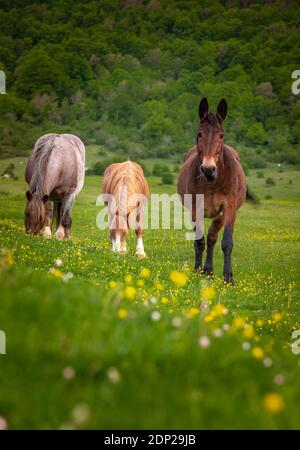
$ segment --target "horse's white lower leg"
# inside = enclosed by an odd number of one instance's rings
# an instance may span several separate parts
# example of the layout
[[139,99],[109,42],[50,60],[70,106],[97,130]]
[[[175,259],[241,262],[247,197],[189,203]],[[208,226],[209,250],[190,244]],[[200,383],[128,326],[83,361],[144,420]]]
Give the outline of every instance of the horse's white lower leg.
[[146,257],[146,252],[145,254],[144,247],[142,237],[138,237],[137,240],[137,244],[136,249],[135,256],[140,257]]
[[51,227],[49,226],[45,226],[43,232],[43,237],[48,238],[48,239],[51,238]]
[[115,252],[119,253],[121,250],[121,245],[120,236],[118,235],[116,235],[115,238],[112,239],[112,251]]
[[60,224],[55,234],[56,239],[59,240],[64,239],[65,235],[65,231],[63,225]]
[[121,251],[122,253],[126,253],[127,251],[127,246],[126,241],[121,241]]

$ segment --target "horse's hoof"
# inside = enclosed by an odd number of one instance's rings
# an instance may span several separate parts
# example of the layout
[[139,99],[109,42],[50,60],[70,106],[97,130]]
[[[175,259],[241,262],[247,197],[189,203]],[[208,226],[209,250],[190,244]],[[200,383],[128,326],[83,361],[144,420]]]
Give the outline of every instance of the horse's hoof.
[[50,232],[50,234],[46,233],[42,233],[44,234],[42,236],[46,239],[51,239],[52,236]]
[[63,240],[65,236],[64,237],[64,233],[60,232],[56,232],[55,234],[55,238],[58,240]]
[[195,271],[193,272],[199,273],[203,273],[203,269],[202,266],[195,265],[193,270]]
[[227,275],[224,276],[224,281],[225,283],[230,285],[234,285],[234,282],[233,275],[231,274]]
[[135,253],[135,257],[139,259],[143,259],[147,258],[147,256],[145,252],[140,250],[137,250]]
[[213,274],[213,271],[212,267],[206,266],[204,266],[203,274],[206,276],[211,276],[212,278]]

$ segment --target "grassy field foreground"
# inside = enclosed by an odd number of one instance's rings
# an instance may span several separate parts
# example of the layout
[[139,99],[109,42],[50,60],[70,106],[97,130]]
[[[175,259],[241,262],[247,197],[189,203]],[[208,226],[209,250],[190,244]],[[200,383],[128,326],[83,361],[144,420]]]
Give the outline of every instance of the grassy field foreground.
[[[192,271],[194,257],[192,243],[185,240],[183,230],[146,230],[144,240],[148,259],[138,261],[134,257],[134,236],[129,237],[130,251],[126,258],[111,254],[106,231],[99,231],[96,226],[97,207],[95,201],[100,192],[101,181],[100,177],[87,177],[85,186],[74,207],[73,239],[67,243],[24,235],[23,218],[25,185],[22,178],[17,181],[0,179],[0,329],[6,333],[6,355],[0,355],[0,427],[5,428],[232,428],[300,428],[300,357],[291,353],[292,331],[300,329],[299,282],[299,214],[300,210],[298,172],[272,168],[265,170],[264,178],[258,178],[255,172],[250,175],[249,183],[262,200],[260,206],[246,205],[240,210],[236,227],[234,256],[235,286],[225,286],[221,280],[222,255],[218,244],[215,253],[215,279],[205,279]],[[150,183],[152,192],[175,192],[175,186],[161,187],[158,179],[151,178]],[[268,175],[274,178],[276,186],[266,188],[265,179]],[[23,165],[17,164],[17,171],[22,175]]]

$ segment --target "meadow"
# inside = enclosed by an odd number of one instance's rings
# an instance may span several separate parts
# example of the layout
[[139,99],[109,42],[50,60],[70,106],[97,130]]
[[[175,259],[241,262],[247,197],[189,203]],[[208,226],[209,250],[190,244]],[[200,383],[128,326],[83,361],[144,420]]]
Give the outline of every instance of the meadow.
[[[26,187],[23,178],[25,157],[0,161],[0,172],[13,160],[19,180],[0,179],[0,329],[6,333],[6,354],[0,355],[0,427],[11,429],[144,429],[212,429],[223,428],[294,429],[300,426],[300,356],[292,353],[293,331],[300,330],[299,280],[300,201],[299,172],[286,166],[269,165],[261,174],[251,169],[247,181],[260,200],[260,205],[245,204],[239,212],[235,231],[233,260],[236,283],[233,287],[222,282],[222,254],[219,243],[215,251],[215,277],[207,278],[193,272],[194,254],[192,242],[185,240],[185,230],[144,230],[144,241],[147,259],[139,260],[134,257],[134,235],[130,235],[128,256],[117,256],[111,253],[107,231],[97,229],[96,216],[99,210],[95,200],[101,192],[102,177],[86,176],[85,187],[76,200],[73,212],[73,238],[69,241],[48,240],[24,234],[23,217]],[[149,177],[151,192],[176,193],[176,186],[162,186],[159,178]],[[95,148],[88,149],[88,165],[95,158]],[[267,187],[265,178],[272,178],[276,184]]]

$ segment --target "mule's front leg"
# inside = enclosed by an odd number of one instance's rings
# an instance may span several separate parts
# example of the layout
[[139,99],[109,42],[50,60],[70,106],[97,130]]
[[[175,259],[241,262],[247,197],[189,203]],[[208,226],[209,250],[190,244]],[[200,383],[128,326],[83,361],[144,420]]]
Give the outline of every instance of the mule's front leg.
[[233,284],[233,276],[231,259],[231,255],[233,247],[233,226],[229,225],[225,225],[222,241],[222,250],[224,254],[224,265],[223,270],[224,280],[225,282]]
[[205,239],[203,235],[200,239],[195,239],[194,241],[195,257],[195,261],[194,270],[197,271],[201,270],[202,268],[202,262],[203,254],[205,247]]
[[219,232],[223,225],[223,216],[222,216],[215,219],[214,220],[209,229],[207,237],[207,254],[205,263],[204,268],[204,274],[207,275],[213,275],[213,257],[214,247],[217,241],[218,235]]

